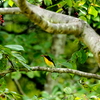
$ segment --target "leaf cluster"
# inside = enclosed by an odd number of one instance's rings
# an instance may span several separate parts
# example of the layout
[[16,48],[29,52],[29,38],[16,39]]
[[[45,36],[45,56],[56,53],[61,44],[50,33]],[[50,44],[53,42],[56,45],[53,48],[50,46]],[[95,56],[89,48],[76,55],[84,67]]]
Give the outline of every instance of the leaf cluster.
[[[0,55],[0,65],[1,65],[0,69],[1,71],[6,69],[8,67],[9,69],[9,67],[13,69],[15,68],[19,68],[18,65],[22,66],[20,65],[22,65],[28,69],[29,71],[30,67],[26,64],[27,62],[23,56],[22,57],[19,51],[24,51],[24,48],[22,46],[18,45],[5,45],[4,48],[1,44],[0,47],[0,52],[1,50]],[[10,63],[10,67],[9,65]]]

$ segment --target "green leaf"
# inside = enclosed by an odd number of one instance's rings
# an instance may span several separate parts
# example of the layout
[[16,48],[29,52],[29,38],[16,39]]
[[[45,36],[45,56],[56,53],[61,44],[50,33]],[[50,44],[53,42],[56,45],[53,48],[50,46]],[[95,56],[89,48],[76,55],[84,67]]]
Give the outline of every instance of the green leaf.
[[41,50],[43,48],[39,45],[35,45],[34,47],[33,45],[33,49],[37,50]]
[[100,29],[100,24],[96,27],[99,29]]
[[93,21],[95,21],[100,22],[100,17],[98,16],[96,17],[92,17]]
[[87,14],[87,11],[83,9],[78,10],[80,11],[78,15],[81,16],[83,16]]
[[86,53],[88,57],[93,57],[93,53],[89,52]]
[[66,87],[66,89],[65,87],[63,91],[67,94],[71,94],[72,92],[71,88],[70,87]]
[[[67,100],[75,100],[75,97],[72,95],[68,95],[68,96]],[[81,99],[80,98],[80,100],[81,100]]]
[[15,98],[21,98],[21,95],[16,92],[12,91],[9,92],[12,94],[13,98],[17,97]]
[[98,25],[98,23],[93,23],[93,27],[97,27]]
[[88,9],[88,5],[82,5],[81,7],[86,10]]
[[17,61],[21,61],[25,63],[27,62],[25,58],[19,54],[15,53],[12,53],[13,56],[19,60]]
[[85,16],[80,16],[79,18],[87,22],[87,20]]
[[17,72],[13,72],[11,76],[12,78],[13,79],[17,79],[17,80],[21,78],[21,74],[18,70]]
[[79,0],[79,2],[78,6],[81,6],[85,4],[86,0]]
[[91,20],[91,15],[86,15],[86,18],[90,20]]
[[50,5],[52,4],[52,0],[44,0],[45,5],[49,6]]
[[4,46],[12,50],[23,51],[24,51],[24,48],[20,45],[6,45]]
[[35,94],[32,98],[32,100],[39,100],[37,96]]
[[72,7],[72,0],[66,0],[67,3],[69,7]]
[[72,68],[72,64],[68,62],[63,62],[62,65],[69,68]]
[[6,68],[7,64],[7,59],[6,58],[2,58],[0,61],[0,71],[2,71],[6,69],[7,67]]
[[9,0],[8,3],[11,7],[13,6],[14,2],[11,0]]
[[58,13],[62,11],[64,9],[61,8],[56,11]]
[[87,58],[87,56],[85,52],[83,51],[85,50],[81,50],[77,52],[78,59],[79,63],[83,64],[84,63],[86,62]]
[[77,52],[73,53],[71,59],[70,58],[71,62],[75,62],[77,58],[76,53]]
[[45,91],[43,91],[42,94],[43,97],[46,98],[50,97],[50,95]]
[[92,6],[91,5],[88,9],[88,13],[94,16],[95,17],[97,17],[98,13],[98,11]]
[[22,61],[19,61],[23,66],[29,70],[31,69],[29,65],[28,65]]
[[33,78],[34,76],[34,72],[32,71],[28,72],[27,71],[27,75],[29,78]]
[[5,89],[6,87],[6,82],[4,78],[0,78],[0,91]]
[[[77,69],[77,66],[76,61],[72,61],[71,63],[72,65],[72,69]],[[74,74],[73,73],[73,75],[74,75]]]

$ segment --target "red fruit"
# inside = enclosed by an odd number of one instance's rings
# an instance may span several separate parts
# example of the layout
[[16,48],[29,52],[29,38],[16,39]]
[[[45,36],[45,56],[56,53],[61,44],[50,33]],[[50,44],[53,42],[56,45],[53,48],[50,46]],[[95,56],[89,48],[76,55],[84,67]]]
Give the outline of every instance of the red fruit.
[[1,18],[3,16],[1,15],[0,15]]
[[4,18],[0,18],[0,22],[2,19]]
[[1,20],[2,23],[4,23],[4,20]]

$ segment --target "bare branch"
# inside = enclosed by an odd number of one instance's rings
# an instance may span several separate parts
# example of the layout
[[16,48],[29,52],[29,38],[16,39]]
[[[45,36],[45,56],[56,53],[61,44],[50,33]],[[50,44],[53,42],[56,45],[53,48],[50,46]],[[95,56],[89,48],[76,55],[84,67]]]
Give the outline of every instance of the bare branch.
[[[84,22],[81,20],[76,18],[75,17],[73,21],[73,23],[71,19],[72,19],[73,17],[66,16],[70,19],[67,19],[66,17],[67,21],[65,19],[65,22],[57,21],[57,23],[55,23],[57,19],[56,18],[55,22],[53,18],[56,16],[53,17],[53,15],[55,15],[53,12],[50,16],[50,17],[47,18],[51,19],[51,20],[47,20],[46,18],[47,16],[45,16],[47,13],[50,13],[50,11],[48,12],[48,11],[32,5],[28,3],[24,0],[18,0],[18,3],[19,7],[24,14],[32,20],[30,21],[32,21],[39,26],[44,30],[50,33],[65,33],[69,34],[71,33],[79,35],[79,34],[83,32],[84,26]],[[43,14],[39,13],[38,14],[38,10],[39,12],[41,11],[42,13]],[[64,18],[60,19],[62,18],[59,19],[61,20]],[[38,9],[37,11],[36,8]],[[58,15],[60,15],[59,13]],[[71,20],[71,22],[69,21]],[[45,11],[45,14],[44,13]],[[52,16],[52,19],[51,18]],[[60,22],[62,23],[59,23]]]
[[21,10],[17,7],[12,7],[14,8],[0,8],[0,14],[21,14]]
[[[36,66],[38,67],[31,67],[31,70],[28,70],[24,68],[18,70],[21,71],[27,71],[25,72],[34,71],[44,71],[54,73],[52,72],[57,73],[69,73],[81,76],[81,77],[85,77],[90,78],[100,79],[100,75],[89,73],[80,71],[67,68],[52,68],[42,67]],[[5,74],[14,72],[17,70],[6,70],[8,71],[0,72],[1,77],[2,76],[5,75]]]
[[86,24],[84,28],[84,30],[80,38],[82,39],[82,40],[87,46],[94,55],[94,57],[95,57],[98,64],[100,67],[100,36],[89,26],[91,25]]

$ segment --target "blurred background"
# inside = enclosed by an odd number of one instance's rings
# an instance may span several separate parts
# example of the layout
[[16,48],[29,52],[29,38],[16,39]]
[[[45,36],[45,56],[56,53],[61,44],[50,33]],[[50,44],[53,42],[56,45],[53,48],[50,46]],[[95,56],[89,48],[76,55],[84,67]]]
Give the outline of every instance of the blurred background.
[[[58,34],[60,33],[53,34],[47,33],[33,23],[25,16],[21,14],[17,15],[13,15],[6,14],[8,15],[3,15],[3,17],[4,23],[1,24],[0,29],[0,45],[5,45],[14,44],[21,45],[24,47],[25,51],[20,54],[26,59],[28,64],[32,67],[38,66],[43,67],[48,67],[41,56],[42,54],[46,54],[50,56],[53,60],[55,63],[57,68],[69,68],[78,70],[86,72],[98,73],[99,75],[99,69],[97,63],[96,63],[92,53],[90,52],[86,46],[86,45],[81,42],[74,35]],[[8,74],[4,77],[5,81],[5,87],[9,89],[9,91],[14,91],[24,96],[20,99],[17,100],[40,100],[38,99],[45,100],[96,100],[100,100],[94,98],[99,98],[99,85],[100,81],[95,79],[89,79],[72,74],[66,73],[54,73],[50,74],[46,72],[40,71],[21,72],[17,71],[10,74]],[[100,21],[100,5],[99,7],[100,1],[98,0],[46,0],[29,0],[31,3],[41,7],[41,8],[57,12],[57,13],[61,13],[80,18],[88,22],[99,35]],[[7,7],[11,6],[9,2],[10,1],[6,1],[1,3],[1,7]]]

